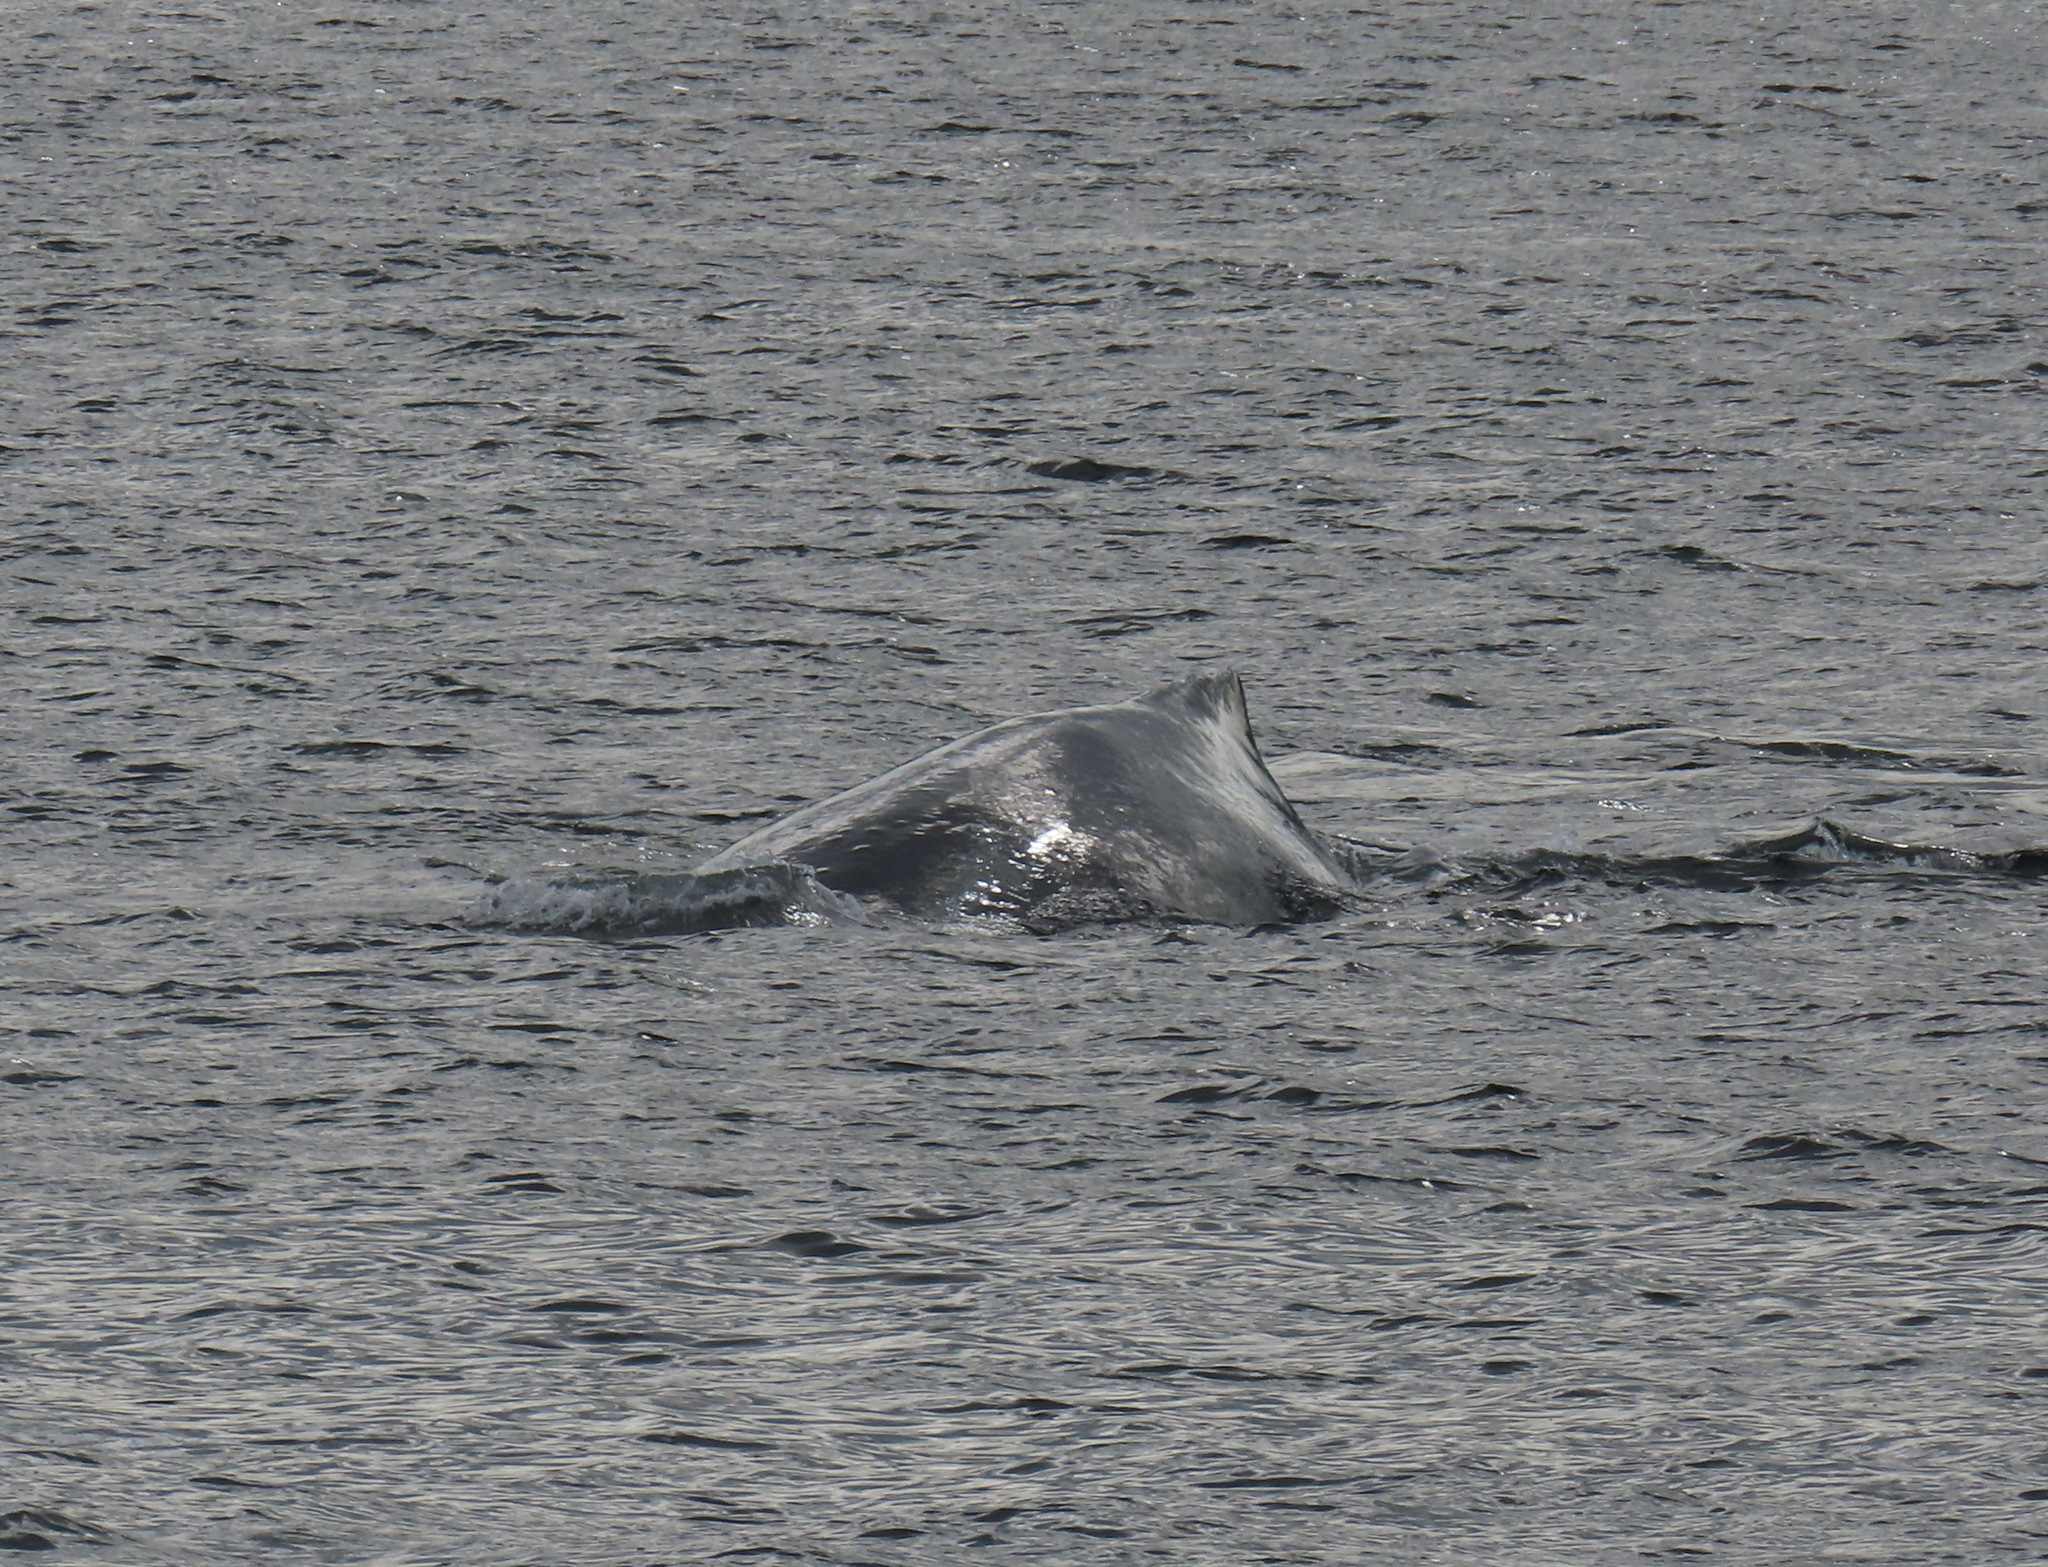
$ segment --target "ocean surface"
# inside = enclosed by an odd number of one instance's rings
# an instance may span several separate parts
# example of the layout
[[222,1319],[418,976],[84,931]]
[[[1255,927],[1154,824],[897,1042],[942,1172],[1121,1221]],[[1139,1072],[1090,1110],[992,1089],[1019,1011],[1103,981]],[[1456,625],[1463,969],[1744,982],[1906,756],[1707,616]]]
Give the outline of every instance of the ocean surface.
[[[14,2],[0,96],[0,1548],[59,1563],[578,1567],[691,1562],[1197,1564],[2021,1563],[2048,1560],[2048,20],[2041,4],[1064,4]],[[505,878],[587,889],[682,873],[762,822],[996,720],[1241,670],[1263,748],[1313,826],[1410,855],[1338,918],[1290,927],[780,928],[629,940],[479,917]]]

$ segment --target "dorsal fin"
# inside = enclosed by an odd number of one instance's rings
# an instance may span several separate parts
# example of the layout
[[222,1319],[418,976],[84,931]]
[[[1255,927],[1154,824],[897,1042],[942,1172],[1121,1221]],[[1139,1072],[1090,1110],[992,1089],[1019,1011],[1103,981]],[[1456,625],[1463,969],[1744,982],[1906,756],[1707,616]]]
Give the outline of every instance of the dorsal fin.
[[1138,699],[1145,706],[1183,713],[1192,718],[1207,718],[1220,720],[1239,730],[1249,732],[1248,712],[1241,679],[1234,669],[1194,676],[1159,688]]

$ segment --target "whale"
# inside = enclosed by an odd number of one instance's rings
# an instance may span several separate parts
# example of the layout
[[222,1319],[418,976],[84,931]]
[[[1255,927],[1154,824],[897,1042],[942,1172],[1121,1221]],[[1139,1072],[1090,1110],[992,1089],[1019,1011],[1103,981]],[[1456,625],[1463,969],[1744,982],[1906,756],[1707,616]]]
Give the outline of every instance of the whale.
[[[466,918],[477,926],[606,939],[706,935],[748,927],[970,924],[1045,934],[1122,921],[1193,922],[1245,927],[1300,923],[1374,905],[1408,887],[1499,893],[1577,880],[1745,891],[1802,884],[1844,865],[1929,874],[2048,880],[2048,848],[1967,849],[1913,839],[1879,839],[1822,816],[1765,840],[1644,855],[1554,848],[1444,858],[1429,849],[1311,831],[1267,765],[1252,731],[1242,679],[1230,669],[1196,675],[1124,701],[1060,709],[998,722],[749,833],[690,871],[594,866],[490,876]],[[1324,797],[1349,764],[1343,756],[1302,753],[1280,768],[1288,779],[1309,778]],[[1561,774],[1538,793],[1584,792],[1584,776]],[[1383,796],[1386,778],[1357,773],[1363,802]]]
[[1042,932],[1116,920],[1157,919],[1244,926],[1328,917],[1356,887],[1338,853],[1309,829],[1271,774],[1253,736],[1242,679],[1234,670],[1198,674],[1131,699],[1012,718],[967,735],[866,782],[784,816],[721,850],[693,873],[713,884],[784,867],[864,909],[924,921],[990,921]]

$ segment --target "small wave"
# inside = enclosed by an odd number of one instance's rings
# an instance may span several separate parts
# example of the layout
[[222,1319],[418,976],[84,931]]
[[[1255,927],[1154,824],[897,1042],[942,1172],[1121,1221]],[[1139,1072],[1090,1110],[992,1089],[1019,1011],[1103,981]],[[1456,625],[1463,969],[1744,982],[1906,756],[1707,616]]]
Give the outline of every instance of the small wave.
[[1980,852],[1939,845],[1904,843],[1870,837],[1822,818],[1785,837],[1747,845],[1735,851],[1736,855],[1825,865],[1844,864],[1880,864],[1921,871],[2004,876],[2032,880],[2048,876],[2048,850],[2029,849],[2001,852]]
[[1318,835],[1318,840],[1330,856],[1359,887],[1385,879],[1421,884],[1432,884],[1453,874],[1452,864],[1432,849],[1381,844],[1353,837],[1324,833]]
[[1820,817],[1793,832],[1708,855],[1628,856],[1544,848],[1514,854],[1437,863],[1422,880],[1427,884],[1510,892],[1580,880],[1689,886],[1716,891],[1745,891],[1812,881],[1840,868],[1871,867],[1914,874],[2004,878],[2026,881],[2048,879],[2048,849],[1980,852],[1933,844],[1894,842],[1865,835]]
[[804,867],[773,863],[701,874],[639,874],[627,872],[583,872],[511,878],[493,887],[478,900],[469,917],[470,924],[529,932],[605,937],[676,935],[743,927],[871,923],[860,903],[821,884]]

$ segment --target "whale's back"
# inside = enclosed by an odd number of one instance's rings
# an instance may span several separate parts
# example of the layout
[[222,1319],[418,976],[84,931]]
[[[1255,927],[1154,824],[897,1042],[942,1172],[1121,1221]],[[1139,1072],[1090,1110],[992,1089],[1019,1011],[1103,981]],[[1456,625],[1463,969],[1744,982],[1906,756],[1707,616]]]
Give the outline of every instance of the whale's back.
[[1049,903],[1091,908],[1089,898],[1141,912],[1236,924],[1297,917],[1349,885],[1343,871],[1305,826],[1263,763],[1250,728],[1240,677],[1227,672],[1192,677],[1131,701],[1070,709],[1001,722],[769,825],[727,848],[699,869],[705,873],[779,861],[806,866],[824,886],[925,917],[993,915],[1026,918]]

